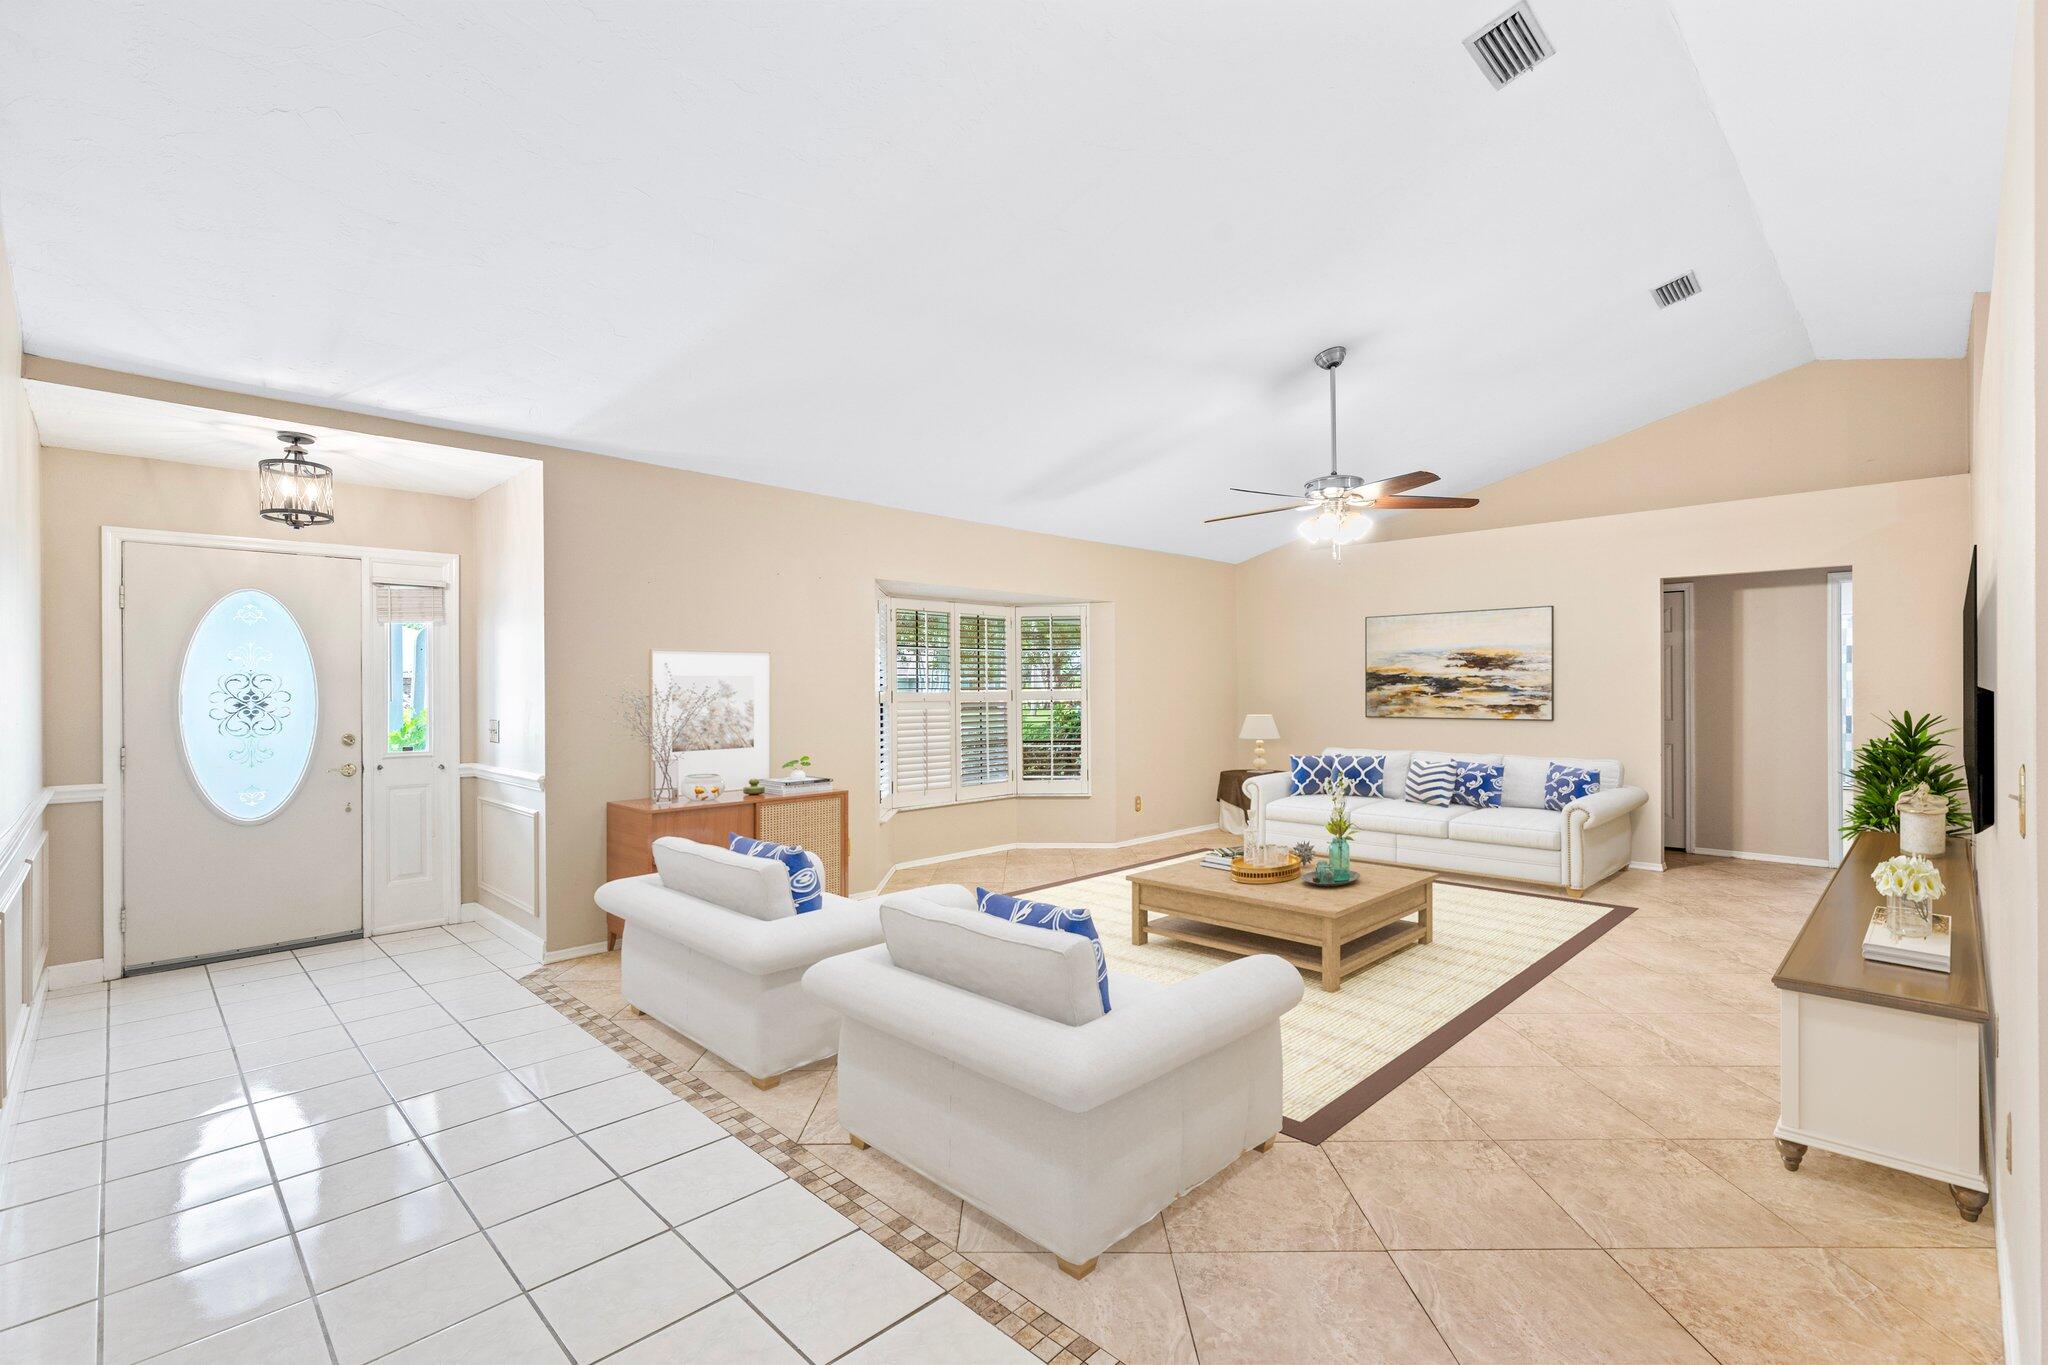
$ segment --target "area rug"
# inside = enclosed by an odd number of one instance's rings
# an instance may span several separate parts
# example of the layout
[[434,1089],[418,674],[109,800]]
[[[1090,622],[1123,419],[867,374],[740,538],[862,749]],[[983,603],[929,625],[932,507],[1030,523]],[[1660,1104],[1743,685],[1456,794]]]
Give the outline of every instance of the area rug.
[[[1631,908],[1439,879],[1434,889],[1434,940],[1402,951],[1346,978],[1339,992],[1326,992],[1310,978],[1303,1001],[1283,1019],[1283,1133],[1307,1143],[1321,1143],[1630,914]],[[1130,893],[1127,868],[1031,890],[1033,898],[1092,912],[1112,970],[1171,985],[1232,960],[1232,954],[1155,937],[1142,947],[1130,942]],[[1191,859],[1184,857],[1146,864],[1152,868]]]

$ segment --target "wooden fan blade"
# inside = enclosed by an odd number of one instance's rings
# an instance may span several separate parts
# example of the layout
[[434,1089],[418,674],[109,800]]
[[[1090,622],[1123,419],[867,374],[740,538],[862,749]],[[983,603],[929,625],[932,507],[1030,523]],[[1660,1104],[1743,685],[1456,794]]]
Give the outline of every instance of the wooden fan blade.
[[1231,520],[1283,512],[1301,511],[1314,504],[1297,504],[1288,506],[1263,509],[1255,511],[1226,515],[1205,519],[1204,525]]
[[1302,499],[1302,493],[1279,493],[1274,491],[1232,487],[1229,491],[1259,496],[1282,498],[1298,504]]
[[1368,497],[1404,493],[1411,489],[1438,481],[1440,476],[1426,471],[1417,471],[1367,484],[1355,491]]
[[1371,505],[1377,509],[1446,509],[1467,508],[1478,505],[1479,499],[1467,497],[1395,496],[1383,496],[1375,499]]

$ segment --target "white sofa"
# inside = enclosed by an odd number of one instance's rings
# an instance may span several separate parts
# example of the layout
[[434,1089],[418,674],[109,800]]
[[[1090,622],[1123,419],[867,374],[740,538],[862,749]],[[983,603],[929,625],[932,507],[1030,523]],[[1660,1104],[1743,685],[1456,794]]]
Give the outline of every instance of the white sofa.
[[1070,1276],[1087,1275],[1099,1254],[1248,1150],[1269,1148],[1281,1124],[1281,1018],[1303,995],[1300,972],[1277,956],[1243,957],[1170,987],[1113,972],[1108,975],[1111,1010],[1102,1013],[1093,945],[1071,933],[1018,925],[976,911],[973,893],[955,885],[885,896],[880,905],[886,945],[823,961],[806,972],[803,985],[819,1004],[843,1015],[837,1078],[839,1120],[858,1145],[871,1145],[1051,1251]]
[[622,992],[627,1002],[742,1069],[759,1088],[772,1087],[781,1073],[834,1054],[838,1039],[838,1017],[800,989],[802,972],[824,958],[879,944],[881,936],[877,905],[825,893],[823,908],[796,914],[784,864],[670,836],[653,843],[656,873],[608,882],[595,893],[599,906],[625,920],[621,966]]
[[[1642,788],[1623,786],[1619,760],[1382,750],[1340,745],[1323,753],[1375,755],[1385,758],[1384,797],[1350,799],[1353,858],[1555,885],[1574,896],[1628,866],[1634,811],[1648,800]],[[1292,844],[1305,841],[1326,852],[1328,837],[1323,828],[1332,804],[1329,795],[1290,795],[1290,775],[1286,771],[1249,778],[1244,787],[1251,800],[1247,837],[1263,842]],[[1495,808],[1427,805],[1402,799],[1409,762],[1453,760],[1503,765],[1502,804]],[[1600,776],[1599,790],[1554,812],[1544,809],[1544,784],[1552,762],[1593,770]]]

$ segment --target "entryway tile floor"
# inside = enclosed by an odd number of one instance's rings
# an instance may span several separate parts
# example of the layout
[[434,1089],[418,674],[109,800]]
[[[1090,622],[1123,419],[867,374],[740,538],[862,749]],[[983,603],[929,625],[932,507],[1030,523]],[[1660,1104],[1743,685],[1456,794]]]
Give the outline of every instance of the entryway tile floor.
[[[1777,1160],[1775,967],[1825,874],[1778,865],[1676,857],[1667,873],[1625,872],[1593,893],[1638,912],[1319,1148],[1289,1142],[1243,1160],[1107,1252],[1088,1280],[1067,1279],[1045,1252],[874,1150],[855,1150],[837,1122],[832,1064],[803,1069],[768,1092],[622,1001],[615,954],[535,969],[471,924],[119,983],[51,997],[25,1080],[13,1156],[0,1178],[0,1361],[506,1360],[967,1362],[1038,1359],[1014,1342],[714,1121],[535,996],[532,984],[643,1047],[950,1246],[1019,1301],[1127,1362],[1999,1360],[1998,1282],[1990,1221],[1962,1223],[1941,1185],[1816,1151],[1792,1174]],[[1034,850],[908,870],[891,887],[956,880],[1016,891],[1202,845],[1198,837],[1127,850]]]
[[0,1361],[119,1365],[146,1360],[193,1362],[698,1361],[797,1362],[1036,1359],[799,1184],[520,984],[538,966],[477,925],[464,924],[133,978],[50,995],[15,1101],[20,1107],[9,1162],[0,1173]]

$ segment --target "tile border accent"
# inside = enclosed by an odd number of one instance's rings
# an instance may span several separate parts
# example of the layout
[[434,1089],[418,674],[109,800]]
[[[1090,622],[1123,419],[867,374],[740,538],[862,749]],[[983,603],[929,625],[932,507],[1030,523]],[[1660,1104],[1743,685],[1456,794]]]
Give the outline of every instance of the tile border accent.
[[687,1071],[677,1071],[669,1059],[554,983],[555,970],[543,967],[522,977],[519,984],[719,1125],[938,1286],[1047,1365],[1122,1365],[1118,1358],[967,1259],[958,1250],[899,1213],[825,1162],[814,1149],[796,1142]]

